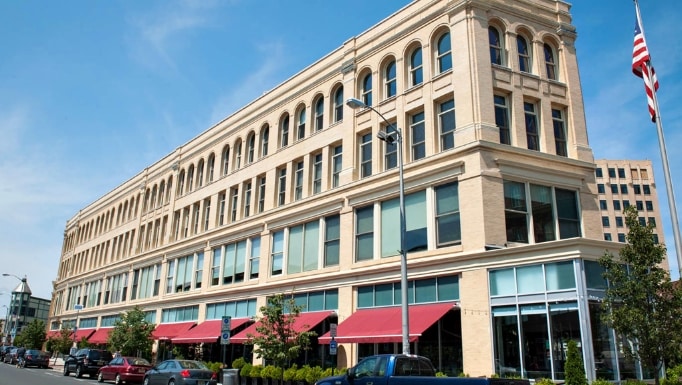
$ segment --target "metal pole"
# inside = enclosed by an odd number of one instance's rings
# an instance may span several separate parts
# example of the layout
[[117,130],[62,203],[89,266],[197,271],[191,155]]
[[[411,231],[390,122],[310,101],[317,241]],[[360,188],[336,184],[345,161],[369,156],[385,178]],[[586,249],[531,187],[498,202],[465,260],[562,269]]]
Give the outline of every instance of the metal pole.
[[408,297],[407,262],[407,252],[405,244],[406,225],[404,195],[403,157],[403,145],[402,134],[400,128],[396,127],[397,138],[396,142],[398,146],[399,183],[400,209],[400,243],[401,265],[401,302],[402,324],[402,348],[403,354],[410,354],[409,333],[409,320]]

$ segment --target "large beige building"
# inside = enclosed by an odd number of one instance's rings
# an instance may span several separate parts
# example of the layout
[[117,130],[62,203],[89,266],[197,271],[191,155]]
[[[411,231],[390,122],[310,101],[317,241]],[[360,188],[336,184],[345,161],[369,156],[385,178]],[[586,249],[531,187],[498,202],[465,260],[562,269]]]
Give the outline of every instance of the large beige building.
[[[171,344],[204,356],[219,353],[220,317],[232,316],[231,358],[251,351],[242,345],[258,308],[274,293],[292,293],[306,311],[299,327],[313,329],[319,335],[304,361],[329,365],[330,324],[337,323],[338,365],[345,368],[368,354],[400,351],[400,265],[399,154],[403,154],[411,352],[428,356],[441,371],[479,376],[495,373],[562,379],[567,340],[580,342],[589,378],[629,378],[639,376],[638,369],[620,357],[616,337],[598,317],[604,285],[596,259],[618,244],[603,241],[594,159],[588,142],[569,3],[552,0],[416,0],[344,44],[79,211],[67,224],[51,313],[51,329],[78,324],[81,335],[101,344],[120,313],[139,305],[157,326],[157,358],[165,357]],[[399,127],[403,140],[388,145],[376,135]],[[373,108],[354,110],[343,101],[355,97]]]

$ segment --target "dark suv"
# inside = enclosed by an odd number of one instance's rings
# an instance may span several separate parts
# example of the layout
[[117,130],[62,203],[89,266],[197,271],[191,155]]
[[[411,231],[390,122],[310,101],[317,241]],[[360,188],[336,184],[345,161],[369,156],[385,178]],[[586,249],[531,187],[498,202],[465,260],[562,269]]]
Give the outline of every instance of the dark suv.
[[85,348],[79,350],[73,355],[69,355],[64,362],[64,376],[68,376],[72,370],[79,379],[83,374],[87,374],[93,378],[101,367],[107,365],[113,358],[112,354],[105,350]]

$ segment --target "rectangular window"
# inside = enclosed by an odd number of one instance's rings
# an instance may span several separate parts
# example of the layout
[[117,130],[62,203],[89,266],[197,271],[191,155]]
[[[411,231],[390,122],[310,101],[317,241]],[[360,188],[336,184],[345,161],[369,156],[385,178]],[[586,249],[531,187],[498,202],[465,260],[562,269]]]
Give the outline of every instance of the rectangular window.
[[600,183],[600,184],[597,185],[598,189],[598,193],[601,194],[605,194],[605,185]]
[[625,225],[624,224],[623,217],[619,216],[618,216],[615,218],[616,222],[616,227],[621,228]]
[[618,242],[624,243],[626,242],[626,238],[624,233],[618,233]]
[[603,176],[603,172],[601,168],[597,168],[596,167],[595,172],[597,178],[602,178]]
[[[423,250],[427,249],[427,237],[426,194],[425,189],[405,196],[405,252],[409,252]],[[395,256],[400,254],[400,213],[399,198],[395,198],[381,203],[381,257]]]
[[625,178],[626,176],[625,169],[623,168],[618,168],[618,177],[621,178]]
[[572,238],[581,236],[580,222],[578,200],[577,192],[571,190],[567,190],[556,188],[555,191],[557,211],[559,226],[559,233],[560,239]]
[[610,226],[609,221],[609,217],[607,216],[602,216],[602,226],[604,227],[608,227]]
[[258,185],[259,183],[258,192],[258,213],[262,213],[264,210],[265,195],[266,187],[266,178],[267,177],[263,176],[258,178]]
[[356,210],[356,222],[355,226],[356,230],[356,261],[373,260],[374,229],[373,231],[373,213],[374,209],[373,205],[370,205]]
[[243,211],[245,212],[243,213],[245,218],[250,216],[250,207],[251,199],[252,185],[250,182],[245,184],[243,202],[244,207]]
[[[398,143],[397,139],[392,141],[384,141],[385,147],[384,165],[384,169],[387,170],[397,167],[397,157]],[[390,135],[397,135],[396,129],[395,125],[388,125],[385,129],[386,133]]]
[[550,187],[535,185],[530,184],[533,229],[535,242],[542,242],[551,241],[556,239],[555,227],[555,223],[553,215],[552,198],[552,192]]
[[440,247],[461,243],[461,229],[458,190],[458,184],[455,182],[435,187],[436,238],[437,246]]
[[203,220],[204,224],[203,227],[203,231],[207,231],[209,227],[210,219],[210,199],[205,199],[204,202],[204,216]]
[[211,286],[220,285],[221,268],[222,254],[222,247],[217,247],[213,249],[213,255],[211,271]]
[[360,141],[360,147],[359,151],[360,157],[360,177],[363,178],[368,177],[372,175],[372,134],[368,133],[361,136]]
[[640,211],[644,210],[644,202],[639,200],[637,200],[636,203],[636,207],[638,211]]
[[[644,195],[650,195],[651,193],[650,185],[646,184],[645,183],[642,187],[643,189]],[[642,171],[644,171],[643,169]]]
[[612,241],[612,235],[609,233],[604,233],[604,240],[607,241]]
[[494,95],[495,122],[499,130],[500,143],[509,145],[511,144],[510,131],[509,116],[509,112],[507,104],[507,100],[504,96]]
[[303,195],[304,164],[303,160],[296,163],[295,180],[294,199],[295,201],[302,199]]
[[637,184],[634,184],[633,186],[633,190],[635,195],[640,195],[641,193],[641,186]]
[[620,190],[621,194],[627,194],[628,192],[627,184],[620,184]]
[[238,197],[239,191],[238,187],[235,187],[230,190],[231,197],[230,198],[230,222],[234,222],[237,220],[238,208]]
[[616,172],[615,168],[608,168],[608,172],[609,178],[615,178],[616,176]]
[[196,259],[195,257],[196,262],[194,276],[194,288],[197,289],[201,288],[203,279],[203,272],[204,256],[203,252],[200,252],[196,254]]
[[641,179],[649,179],[648,176],[648,170],[644,169],[642,169],[641,171],[640,169]]
[[621,210],[621,202],[618,200],[614,200],[613,202],[614,210],[620,212]]
[[421,159],[425,157],[426,148],[425,139],[425,131],[424,112],[420,112],[416,114],[411,116],[410,130],[411,136],[412,160],[416,160]]
[[338,187],[340,182],[340,175],[342,168],[342,146],[340,145],[334,147],[332,151],[332,187]]
[[313,156],[313,194],[317,194],[321,192],[322,188],[322,154],[318,153]]
[[281,206],[285,204],[286,200],[286,168],[282,168],[279,170],[278,197],[278,206]]
[[567,156],[567,147],[566,130],[566,126],[562,110],[552,109],[552,113],[554,134],[556,154],[560,156]]
[[325,218],[324,223],[325,228],[324,251],[324,266],[335,266],[339,264],[340,254],[340,215],[332,215]]
[[176,260],[170,260],[168,263],[168,268],[166,282],[166,293],[168,294],[173,293],[174,287],[175,268],[175,264]]
[[317,269],[318,251],[320,238],[319,229],[319,221],[317,220],[300,225],[294,226],[289,229],[289,233],[287,257],[287,274],[299,273],[306,271],[311,271]]
[[284,253],[284,229],[273,233],[272,237],[271,268],[271,275],[281,275],[282,273]]
[[648,217],[647,220],[649,225],[650,225],[655,228],[656,226],[656,221],[654,217]]
[[608,209],[607,202],[606,200],[602,200],[598,201],[600,202],[600,209],[602,210],[606,210]]
[[227,244],[224,248],[222,284],[229,284],[243,282],[244,278],[246,261],[246,256],[247,244],[246,239],[238,242]]
[[538,116],[536,110],[536,105],[528,102],[524,102],[525,124],[526,129],[527,147],[529,149],[539,151],[540,149],[539,135],[538,120]]
[[629,200],[624,200],[622,201],[623,203],[623,208],[627,208],[631,205],[630,204]]
[[653,203],[652,201],[648,200],[646,201],[645,202],[645,206],[647,211],[652,211],[654,210]]
[[251,248],[250,249],[249,261],[250,275],[250,279],[254,279],[258,278],[259,274],[260,249],[261,238],[259,237],[254,237],[250,239]]
[[219,192],[218,198],[219,202],[218,215],[218,225],[221,226],[225,224],[225,208],[226,192],[224,191],[220,193]]
[[611,184],[610,186],[611,190],[611,193],[614,194],[618,194],[618,185],[616,184]]
[[504,185],[505,219],[507,235],[507,241],[512,242],[528,243],[528,223],[525,185],[519,182],[505,181]]
[[455,106],[454,99],[449,100],[439,104],[438,113],[438,118],[440,133],[440,139],[441,151],[454,148],[455,144]]

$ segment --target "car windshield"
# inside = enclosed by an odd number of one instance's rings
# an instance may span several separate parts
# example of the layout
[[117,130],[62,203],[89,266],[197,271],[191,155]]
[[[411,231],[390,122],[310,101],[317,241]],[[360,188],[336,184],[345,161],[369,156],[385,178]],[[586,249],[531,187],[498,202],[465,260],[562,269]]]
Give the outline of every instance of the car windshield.
[[129,365],[146,366],[151,366],[151,365],[146,359],[142,358],[126,358],[126,362],[127,361]]
[[207,368],[203,363],[195,361],[178,361],[179,365],[184,369],[207,369]]

